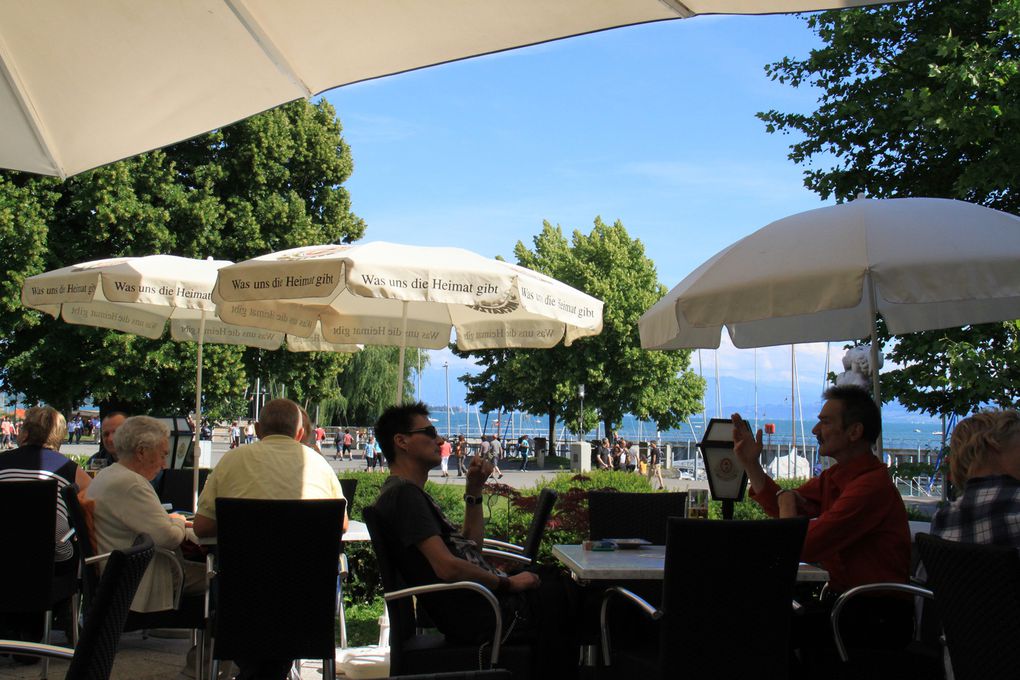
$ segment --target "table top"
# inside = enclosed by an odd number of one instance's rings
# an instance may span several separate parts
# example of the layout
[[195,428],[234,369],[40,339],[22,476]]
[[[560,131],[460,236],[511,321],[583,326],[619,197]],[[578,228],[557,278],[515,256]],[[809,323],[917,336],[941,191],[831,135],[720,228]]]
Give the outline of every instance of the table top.
[[[351,519],[348,524],[348,530],[343,535],[342,540],[345,542],[352,542],[367,541],[371,540],[367,527],[364,522]],[[215,537],[201,538],[196,541],[201,545],[217,545],[217,538]]]
[[[586,551],[579,543],[570,545],[553,545],[552,554],[562,563],[570,569],[575,579],[582,582],[587,581],[662,580],[664,569],[665,546],[648,546],[638,549],[607,551]],[[807,582],[823,582],[828,580],[828,571],[816,565],[801,563],[798,572],[798,581]]]

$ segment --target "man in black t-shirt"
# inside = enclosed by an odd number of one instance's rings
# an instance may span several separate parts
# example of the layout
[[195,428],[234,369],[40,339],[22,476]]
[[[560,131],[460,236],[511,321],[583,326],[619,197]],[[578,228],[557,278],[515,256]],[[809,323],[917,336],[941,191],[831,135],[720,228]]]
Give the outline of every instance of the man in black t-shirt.
[[[473,581],[488,587],[498,596],[503,610],[505,632],[513,625],[513,638],[538,644],[541,656],[540,674],[548,672],[550,678],[568,678],[576,674],[577,646],[571,638],[572,596],[570,580],[545,579],[530,571],[507,574],[486,561],[481,552],[484,536],[481,490],[493,469],[492,462],[475,455],[467,466],[464,521],[460,528],[453,525],[423,488],[429,471],[440,463],[438,434],[423,403],[388,408],[375,424],[376,439],[392,471],[374,505],[387,529],[385,538],[397,560],[397,568],[410,586],[440,582]],[[481,643],[490,638],[494,620],[487,604],[476,593],[455,591],[419,598],[438,629],[449,637],[465,642]]]

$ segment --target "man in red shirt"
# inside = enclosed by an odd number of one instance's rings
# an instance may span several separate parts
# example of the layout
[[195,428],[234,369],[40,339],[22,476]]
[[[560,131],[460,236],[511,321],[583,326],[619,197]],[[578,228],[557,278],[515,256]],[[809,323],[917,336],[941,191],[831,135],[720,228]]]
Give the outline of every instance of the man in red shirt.
[[[910,533],[904,504],[884,465],[871,451],[881,431],[881,413],[866,391],[857,387],[831,387],[824,395],[825,401],[812,432],[818,441],[820,455],[832,458],[835,464],[797,489],[781,489],[761,467],[762,432],[752,435],[749,427],[738,414],[734,414],[734,451],[747,473],[753,499],[772,517],[808,516],[811,520],[802,552],[803,561],[820,563],[830,574],[829,588],[823,601],[817,603],[818,614],[826,616],[835,598],[850,588],[868,583],[887,582],[907,583],[909,576],[910,554]],[[909,625],[909,601],[863,598],[864,603],[856,613],[846,610],[848,632],[858,629],[870,641],[882,634],[877,628],[890,628],[898,633],[901,625]]]

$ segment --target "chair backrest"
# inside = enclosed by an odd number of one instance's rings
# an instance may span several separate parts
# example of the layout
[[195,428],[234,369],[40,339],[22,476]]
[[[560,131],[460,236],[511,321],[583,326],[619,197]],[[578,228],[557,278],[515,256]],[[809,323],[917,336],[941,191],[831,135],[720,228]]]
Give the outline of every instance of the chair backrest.
[[[720,521],[674,518],[668,524],[662,606],[664,614],[660,630],[660,677],[708,677],[720,679],[756,677],[785,678],[788,672],[788,646],[793,594],[807,523],[805,518],[747,521]],[[679,653],[675,645],[682,639],[684,648]]]
[[354,503],[356,491],[358,484],[358,480],[353,478],[344,478],[339,480],[342,492],[347,502],[347,510],[348,516],[351,516],[354,510]]
[[539,494],[531,524],[525,541],[522,547],[524,556],[534,559],[538,552],[548,519],[558,496],[557,492],[550,488],[545,488]]
[[919,534],[916,540],[927,575],[927,584],[935,596],[935,605],[940,616],[956,680],[970,680],[981,678],[1014,677],[1020,667],[1020,615],[1020,555],[1015,547],[952,542],[925,534]]
[[79,561],[79,566],[85,603],[88,605],[95,594],[99,580],[99,571],[96,565],[85,562],[95,554],[91,540],[85,512],[78,498],[79,489],[76,483],[61,488],[60,493],[67,507],[69,524],[75,533],[72,540],[74,544],[76,557]]
[[337,574],[345,500],[269,500],[218,498],[216,502],[217,528],[217,604],[214,628],[215,641],[213,653],[216,659],[246,659],[291,658],[324,659],[333,657],[335,648],[335,603]]
[[591,491],[588,495],[589,521],[589,539],[596,540],[615,538],[641,538],[657,545],[665,545],[667,536],[667,520],[672,517],[685,517],[686,493],[636,493],[609,491]]
[[[170,469],[164,470],[159,484],[158,495],[162,503],[168,503],[176,510],[192,510],[194,503],[193,491],[194,481],[194,469]],[[199,494],[203,489],[210,473],[208,468],[199,468]]]
[[85,624],[64,680],[104,680],[109,678],[130,606],[140,581],[154,554],[154,546],[151,538],[144,534],[139,536],[132,548],[121,551],[113,551],[105,567],[94,597],[85,612]]
[[[362,510],[363,519],[369,532],[376,557],[381,581],[384,592],[393,592],[409,586],[396,567],[395,547],[390,539],[394,534],[374,507],[368,506]],[[403,643],[415,635],[416,629],[416,621],[412,598],[402,598],[385,603],[389,616],[390,654],[390,674],[396,675],[401,673],[403,661]]]
[[0,542],[9,552],[5,558],[0,560],[0,612],[44,612],[51,609],[53,599],[57,494],[57,482],[53,480],[0,481],[0,517],[6,518],[0,527]]

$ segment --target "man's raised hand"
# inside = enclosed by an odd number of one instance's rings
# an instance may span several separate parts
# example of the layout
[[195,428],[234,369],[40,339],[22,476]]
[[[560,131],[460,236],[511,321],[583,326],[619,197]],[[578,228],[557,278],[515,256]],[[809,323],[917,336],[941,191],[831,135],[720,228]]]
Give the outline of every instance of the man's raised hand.
[[730,416],[733,424],[733,431],[734,453],[746,469],[751,465],[758,463],[763,449],[763,433],[760,428],[754,436],[749,425],[739,414],[735,413]]

